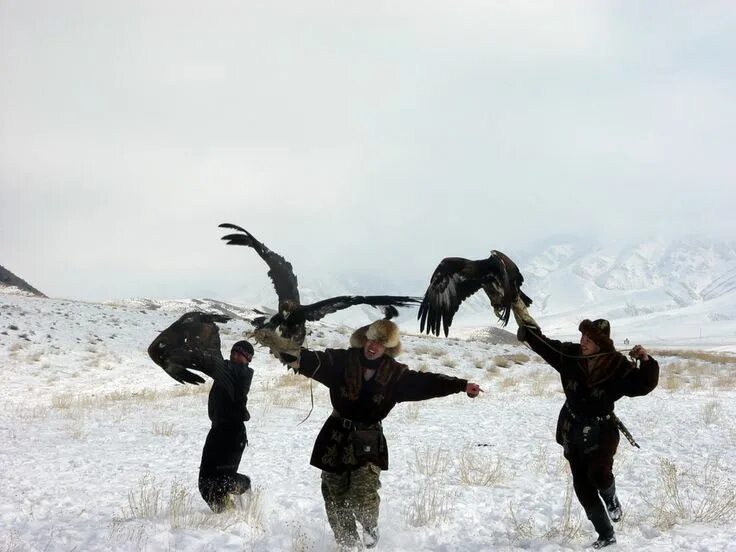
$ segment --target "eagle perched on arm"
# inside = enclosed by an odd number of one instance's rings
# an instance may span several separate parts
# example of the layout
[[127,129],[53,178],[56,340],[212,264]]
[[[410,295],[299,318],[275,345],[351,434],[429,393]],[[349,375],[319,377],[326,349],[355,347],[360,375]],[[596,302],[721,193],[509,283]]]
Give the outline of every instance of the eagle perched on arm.
[[429,334],[439,335],[441,326],[447,337],[454,316],[463,301],[481,289],[486,293],[497,316],[504,326],[508,323],[512,306],[515,300],[519,299],[528,307],[533,301],[520,289],[524,279],[516,264],[505,254],[493,249],[487,259],[476,260],[454,257],[444,258],[434,271],[418,312],[420,323],[420,331]]
[[305,323],[309,321],[318,321],[327,315],[352,306],[364,304],[379,308],[383,311],[385,318],[389,319],[399,315],[396,308],[417,305],[421,302],[418,297],[384,295],[362,296],[337,296],[310,304],[301,304],[299,294],[297,278],[290,263],[282,256],[272,251],[245,229],[231,223],[223,223],[218,227],[235,230],[239,233],[227,234],[221,238],[229,245],[236,245],[252,247],[269,267],[268,275],[274,286],[278,299],[278,312],[269,318],[263,317],[255,320],[254,324],[259,328],[276,330],[279,335],[301,345],[306,337]]

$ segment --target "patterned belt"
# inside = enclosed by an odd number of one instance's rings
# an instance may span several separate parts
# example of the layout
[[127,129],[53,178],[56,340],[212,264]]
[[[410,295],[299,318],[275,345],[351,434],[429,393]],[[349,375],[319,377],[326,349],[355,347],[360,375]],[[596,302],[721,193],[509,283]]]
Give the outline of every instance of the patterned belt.
[[637,448],[641,448],[632,435],[620,419],[612,412],[603,416],[589,417],[584,417],[575,414],[575,413],[566,400],[565,406],[572,418],[578,421],[585,422],[595,422],[612,421],[623,434],[631,445]]
[[355,429],[360,430],[375,429],[379,429],[383,427],[380,421],[368,423],[363,422],[355,421],[345,418],[334,412],[330,416],[340,420],[341,426],[345,429]]
[[583,422],[595,422],[614,421],[616,418],[613,412],[600,416],[592,416],[588,417],[577,414],[572,409],[567,401],[563,404],[573,419]]

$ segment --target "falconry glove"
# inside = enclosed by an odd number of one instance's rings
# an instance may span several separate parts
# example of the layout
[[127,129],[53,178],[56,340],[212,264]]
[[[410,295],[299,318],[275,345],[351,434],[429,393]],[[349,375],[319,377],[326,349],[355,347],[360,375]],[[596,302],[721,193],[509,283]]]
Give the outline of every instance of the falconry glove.
[[517,335],[517,340],[524,342],[526,341],[526,336],[527,328],[532,328],[539,331],[540,327],[534,319],[529,313],[527,306],[521,298],[517,297],[513,302],[511,308],[516,322],[518,326]]
[[298,369],[301,350],[301,346],[293,340],[279,336],[274,330],[266,328],[261,328],[254,331],[253,336],[256,342],[268,348],[273,356],[275,356],[281,362],[291,368],[296,372]]

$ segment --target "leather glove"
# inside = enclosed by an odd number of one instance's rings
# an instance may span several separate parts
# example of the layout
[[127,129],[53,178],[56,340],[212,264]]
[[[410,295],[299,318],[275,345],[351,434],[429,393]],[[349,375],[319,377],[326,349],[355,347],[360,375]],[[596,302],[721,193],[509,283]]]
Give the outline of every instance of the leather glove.
[[253,338],[260,344],[268,348],[273,356],[277,358],[283,363],[288,365],[296,370],[298,366],[301,350],[301,346],[297,343],[287,338],[281,337],[273,330],[265,328],[261,328],[253,331]]

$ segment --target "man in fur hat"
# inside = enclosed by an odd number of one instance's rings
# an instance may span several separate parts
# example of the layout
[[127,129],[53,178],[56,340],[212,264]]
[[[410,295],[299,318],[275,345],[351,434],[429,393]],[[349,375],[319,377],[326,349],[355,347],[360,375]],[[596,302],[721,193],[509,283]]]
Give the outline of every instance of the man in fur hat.
[[322,470],[322,492],[329,522],[339,546],[344,549],[360,545],[356,521],[363,527],[363,546],[374,547],[379,537],[378,527],[380,472],[388,469],[388,450],[381,423],[398,402],[423,400],[463,392],[473,399],[481,390],[479,386],[466,380],[435,373],[413,371],[395,360],[401,349],[399,329],[392,321],[383,319],[358,329],[350,336],[350,349],[328,349],[323,352],[292,348],[286,355],[274,335],[262,330],[256,332],[256,339],[277,353],[301,374],[329,387],[333,411],[324,424],[316,439],[310,464]]
[[580,343],[562,342],[546,337],[523,305],[518,300],[513,309],[519,327],[517,338],[526,343],[549,364],[559,372],[566,399],[558,417],[556,440],[564,448],[564,455],[571,467],[575,492],[588,517],[598,533],[598,539],[592,544],[595,549],[616,543],[612,522],[620,521],[622,514],[621,505],[617,496],[613,471],[613,462],[619,441],[619,421],[614,413],[614,403],[623,396],[642,396],[652,391],[658,383],[659,365],[640,344],[629,351],[629,356],[641,362],[640,367],[615,350],[610,334],[610,324],[606,319],[584,320],[579,325]]

